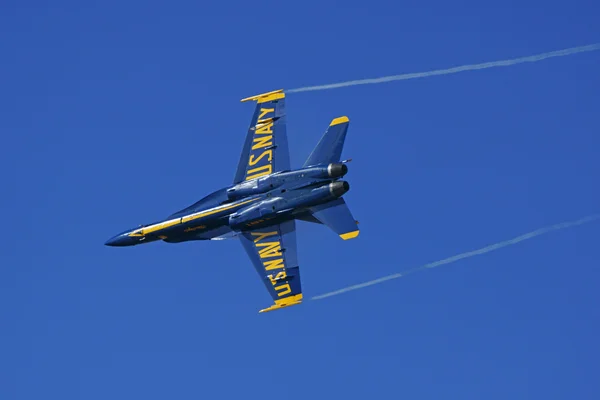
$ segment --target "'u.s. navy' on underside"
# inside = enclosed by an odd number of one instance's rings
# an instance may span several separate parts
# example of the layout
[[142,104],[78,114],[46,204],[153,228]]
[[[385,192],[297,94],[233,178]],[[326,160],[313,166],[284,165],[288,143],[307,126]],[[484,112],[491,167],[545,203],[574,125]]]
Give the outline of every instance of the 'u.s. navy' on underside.
[[348,116],[334,118],[301,169],[291,169],[286,128],[285,97],[283,89],[242,99],[242,101],[256,101],[256,106],[247,134],[233,183],[212,193],[190,206],[160,221],[128,230],[109,239],[105,244],[109,246],[131,246],[161,240],[170,244],[195,240],[217,240],[238,237],[274,301],[273,305],[259,311],[264,312],[302,303],[303,299],[297,253],[296,232],[296,219],[326,225],[344,240],[356,238],[359,233],[357,223],[342,196],[349,190],[348,182],[340,179],[348,173],[347,160],[340,160],[349,124]]

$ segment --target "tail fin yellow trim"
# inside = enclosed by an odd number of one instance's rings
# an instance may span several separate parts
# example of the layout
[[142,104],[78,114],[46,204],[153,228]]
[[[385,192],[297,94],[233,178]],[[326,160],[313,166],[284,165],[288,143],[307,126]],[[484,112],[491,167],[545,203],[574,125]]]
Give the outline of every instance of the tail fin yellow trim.
[[331,123],[330,122],[330,126],[332,126],[344,123],[349,122],[349,118],[347,116],[343,116],[341,117],[340,117],[333,119]]
[[282,299],[278,300],[275,300],[275,304],[267,308],[260,310],[259,313],[267,312],[271,311],[290,306],[301,304],[302,302],[303,295],[301,293],[299,294]]
[[249,97],[242,99],[241,102],[251,101],[252,100],[258,100],[259,103],[281,98],[285,97],[285,94],[283,92],[284,89],[281,89],[277,90]]

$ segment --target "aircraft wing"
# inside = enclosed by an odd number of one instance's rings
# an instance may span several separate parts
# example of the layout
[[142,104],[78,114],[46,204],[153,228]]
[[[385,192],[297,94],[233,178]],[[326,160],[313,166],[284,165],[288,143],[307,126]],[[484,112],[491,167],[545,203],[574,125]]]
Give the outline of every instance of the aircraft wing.
[[286,129],[285,96],[283,89],[246,98],[241,100],[243,102],[252,100],[256,102],[255,110],[248,130],[233,183],[235,184],[270,174],[276,172],[290,169],[290,163],[288,143]]
[[239,237],[242,244],[264,284],[274,301],[273,305],[259,311],[265,312],[302,303],[302,293],[299,269],[297,259],[297,251],[295,221],[291,220],[278,225],[242,232]]

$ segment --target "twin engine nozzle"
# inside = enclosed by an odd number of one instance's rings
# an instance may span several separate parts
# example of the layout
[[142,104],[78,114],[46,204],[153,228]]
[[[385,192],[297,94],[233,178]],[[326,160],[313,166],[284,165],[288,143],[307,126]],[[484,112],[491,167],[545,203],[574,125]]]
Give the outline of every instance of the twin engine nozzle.
[[332,178],[336,178],[341,177],[347,174],[348,170],[348,168],[345,163],[330,163],[327,168],[327,172],[328,176]]
[[340,197],[348,191],[350,187],[349,183],[346,181],[337,181],[329,184],[329,190],[331,194],[335,197]]
[[347,174],[348,168],[344,161],[314,167],[310,167],[297,170],[278,173],[259,178],[241,182],[232,187],[228,188],[226,192],[228,198],[232,200],[247,196],[265,193],[284,184],[309,178],[320,179],[337,179],[342,177]]

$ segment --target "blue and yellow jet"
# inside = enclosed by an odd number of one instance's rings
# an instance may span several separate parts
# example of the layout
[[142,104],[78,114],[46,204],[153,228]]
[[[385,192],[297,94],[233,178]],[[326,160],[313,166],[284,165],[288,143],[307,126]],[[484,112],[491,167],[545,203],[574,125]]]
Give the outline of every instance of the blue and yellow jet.
[[160,221],[123,232],[109,239],[105,244],[109,246],[131,246],[161,240],[168,243],[176,243],[194,240],[216,240],[238,237],[274,301],[274,305],[259,311],[265,312],[302,303],[303,298],[297,257],[296,219],[326,225],[344,240],[356,238],[359,233],[358,225],[342,197],[349,189],[349,183],[340,179],[348,172],[347,161],[339,161],[350,120],[345,116],[334,119],[304,164],[300,169],[291,170],[286,128],[285,97],[283,89],[243,99],[241,101],[256,101],[256,106],[247,134],[233,184],[212,193],[190,206]]

